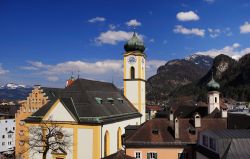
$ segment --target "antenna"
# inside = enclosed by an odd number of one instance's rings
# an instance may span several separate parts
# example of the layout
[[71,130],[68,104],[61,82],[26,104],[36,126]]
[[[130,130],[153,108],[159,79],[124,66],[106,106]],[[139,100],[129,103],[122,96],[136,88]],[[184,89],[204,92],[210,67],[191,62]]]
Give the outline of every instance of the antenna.
[[78,80],[80,77],[80,72],[78,68]]

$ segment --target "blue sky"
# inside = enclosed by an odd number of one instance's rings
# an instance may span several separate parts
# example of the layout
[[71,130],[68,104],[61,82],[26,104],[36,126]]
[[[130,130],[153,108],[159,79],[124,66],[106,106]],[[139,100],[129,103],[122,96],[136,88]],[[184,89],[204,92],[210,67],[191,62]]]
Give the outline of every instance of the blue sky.
[[149,0],[128,0],[124,1],[118,0],[93,0],[89,1],[47,0],[26,1],[16,0],[0,0],[0,84],[11,82],[26,84],[30,85],[39,84],[47,86],[62,87],[73,70],[76,73],[79,69],[81,78],[86,78],[107,81],[113,80],[118,87],[122,86],[122,61],[123,46],[126,40],[130,37],[134,27],[145,43],[148,63],[147,72],[148,76],[153,75],[156,71],[157,67],[169,60],[177,58],[182,58],[194,53],[206,54],[214,56],[220,53],[224,53],[237,58],[250,51],[250,4],[249,0]]

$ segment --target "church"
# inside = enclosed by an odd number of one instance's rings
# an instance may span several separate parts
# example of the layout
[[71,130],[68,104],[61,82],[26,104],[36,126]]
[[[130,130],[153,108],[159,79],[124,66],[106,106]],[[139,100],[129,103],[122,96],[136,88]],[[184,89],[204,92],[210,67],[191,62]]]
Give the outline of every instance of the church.
[[[53,152],[49,151],[47,154],[47,159],[99,159],[114,153],[121,149],[122,149],[122,142],[121,135],[125,133],[125,127],[129,125],[139,125],[145,122],[145,69],[146,57],[144,45],[135,32],[129,41],[124,46],[125,52],[123,55],[124,61],[124,93],[123,93],[111,83],[82,79],[72,79],[68,80],[65,88],[53,94],[53,89],[51,89],[50,94],[52,94],[53,98],[48,98],[48,101],[30,116],[23,120],[28,128],[33,127],[37,127],[40,123],[45,122],[55,123],[61,127],[66,133],[71,134],[70,139],[72,143],[68,151],[59,148],[58,152]],[[42,154],[40,153],[33,154],[32,149],[23,154],[22,158],[42,158]],[[29,136],[30,135],[27,131],[25,135]],[[21,145],[27,148],[28,145]]]

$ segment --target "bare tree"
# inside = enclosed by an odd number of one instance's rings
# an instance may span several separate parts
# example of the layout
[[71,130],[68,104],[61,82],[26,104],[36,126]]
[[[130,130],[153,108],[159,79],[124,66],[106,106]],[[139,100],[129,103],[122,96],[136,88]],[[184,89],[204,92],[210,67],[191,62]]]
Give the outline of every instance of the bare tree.
[[49,151],[54,152],[58,151],[59,149],[62,150],[69,150],[70,146],[72,145],[70,135],[57,124],[51,120],[47,121],[42,122],[37,126],[28,127],[29,132],[29,136],[26,136],[24,141],[28,146],[28,148],[22,153],[28,152],[28,151],[33,155],[37,153],[42,153],[43,159],[46,159],[47,154]]

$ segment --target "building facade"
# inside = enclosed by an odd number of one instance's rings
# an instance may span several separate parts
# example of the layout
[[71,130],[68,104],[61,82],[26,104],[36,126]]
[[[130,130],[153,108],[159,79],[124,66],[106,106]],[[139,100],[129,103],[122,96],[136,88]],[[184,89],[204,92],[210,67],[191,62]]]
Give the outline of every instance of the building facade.
[[14,153],[15,147],[15,119],[1,119],[0,122],[0,153],[5,154],[10,154]]
[[25,152],[24,141],[23,141],[25,137],[25,133],[28,130],[25,124],[24,119],[25,119],[35,112],[45,104],[49,101],[54,98],[53,96],[57,93],[59,89],[53,88],[47,88],[38,86],[34,86],[33,90],[32,91],[29,95],[26,100],[22,102],[20,107],[15,116],[16,126],[15,124],[16,129],[15,140],[16,145],[15,154],[18,159],[18,157],[20,158],[24,155],[23,152]]
[[[61,127],[65,133],[70,135],[71,144],[69,150],[63,150],[67,152],[64,156],[57,154],[57,155],[50,151],[47,154],[47,158],[81,159],[97,159],[102,158],[116,152],[122,148],[121,136],[124,132],[124,128],[128,125],[137,125],[141,124],[141,115],[137,110],[123,94],[111,83],[82,79],[78,79],[64,89],[58,94],[56,99],[49,102],[42,107],[36,112],[30,116],[25,121],[27,127],[39,127],[40,124],[45,122],[52,124],[56,124]],[[31,150],[25,154],[25,158],[31,158],[31,156],[38,158],[42,157],[40,152],[35,154]]]

